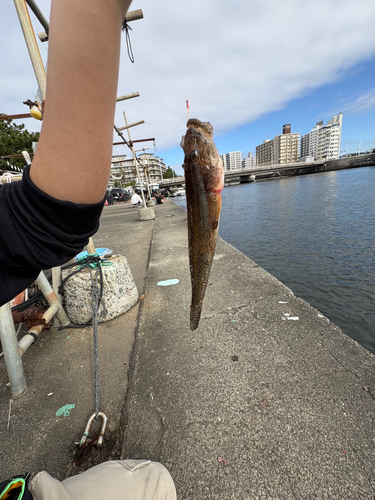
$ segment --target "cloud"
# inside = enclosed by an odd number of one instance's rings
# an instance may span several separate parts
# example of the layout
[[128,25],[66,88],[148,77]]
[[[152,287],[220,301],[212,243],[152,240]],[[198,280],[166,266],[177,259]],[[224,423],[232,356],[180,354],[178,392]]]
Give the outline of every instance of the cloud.
[[[185,130],[186,118],[185,101],[189,100],[191,117],[212,121],[216,134],[223,134],[237,127],[253,121],[267,113],[285,107],[289,101],[303,95],[316,87],[339,80],[351,68],[375,55],[375,38],[373,34],[375,22],[375,3],[371,0],[318,0],[311,2],[296,0],[233,0],[229,3],[223,0],[189,0],[164,0],[161,4],[151,0],[134,0],[131,9],[143,8],[144,19],[132,23],[130,35],[135,59],[135,65],[128,60],[124,34],[118,95],[139,91],[141,97],[117,104],[115,121],[118,127],[124,124],[122,112],[126,111],[129,123],[145,119],[145,124],[130,130],[133,139],[155,137],[159,150],[177,146]],[[0,76],[0,112],[22,112],[22,100],[34,96],[36,85],[24,48],[13,5],[7,3],[2,15],[4,26],[0,26],[0,58],[2,70]],[[373,104],[374,89],[351,104],[359,110]],[[39,4],[47,15],[49,10],[49,0],[39,0]]]
[[341,101],[340,105],[343,112],[344,113],[355,115],[365,113],[374,109],[375,107],[375,86],[372,89],[356,98],[352,100]]

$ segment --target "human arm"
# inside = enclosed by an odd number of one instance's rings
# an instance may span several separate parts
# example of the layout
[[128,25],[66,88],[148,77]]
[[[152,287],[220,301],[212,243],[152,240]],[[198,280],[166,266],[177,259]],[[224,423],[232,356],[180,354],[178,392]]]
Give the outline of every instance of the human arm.
[[52,0],[49,45],[46,99],[42,130],[37,150],[30,171],[30,177],[34,184],[46,193],[58,199],[79,203],[95,203],[103,200],[107,186],[111,162],[113,130],[119,66],[121,27],[131,0]]
[[119,62],[121,26],[131,0],[52,0],[46,100],[43,124],[37,151],[29,172],[26,170],[23,181],[0,188],[0,305],[12,298],[34,281],[40,270],[59,265],[71,259],[87,244],[89,236],[96,232],[107,186],[111,162],[112,142]]

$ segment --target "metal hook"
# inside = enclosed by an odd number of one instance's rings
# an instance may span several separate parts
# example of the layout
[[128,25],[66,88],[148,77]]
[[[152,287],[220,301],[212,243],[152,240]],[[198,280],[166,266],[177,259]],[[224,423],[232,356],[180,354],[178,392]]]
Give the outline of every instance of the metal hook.
[[99,448],[103,446],[104,435],[106,427],[107,421],[108,420],[106,415],[102,412],[98,412],[98,414],[94,413],[89,419],[86,426],[85,431],[81,439],[80,444],[79,446],[82,447],[86,441],[88,437],[93,420],[98,416],[100,416],[103,420],[98,440],[96,446]]

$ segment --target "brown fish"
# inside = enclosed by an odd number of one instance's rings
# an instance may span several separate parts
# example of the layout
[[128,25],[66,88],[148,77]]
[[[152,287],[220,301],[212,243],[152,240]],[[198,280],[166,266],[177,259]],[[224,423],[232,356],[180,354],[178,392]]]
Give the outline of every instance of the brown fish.
[[219,222],[221,206],[221,192],[224,186],[224,171],[223,164],[213,141],[213,126],[207,122],[202,122],[196,119],[190,119],[187,123],[187,132],[180,142],[185,154],[184,162],[187,209],[190,269],[192,288],[192,299],[190,313],[190,329],[195,330],[198,326],[202,308],[202,304],[208,281],[215,250],[219,228]]

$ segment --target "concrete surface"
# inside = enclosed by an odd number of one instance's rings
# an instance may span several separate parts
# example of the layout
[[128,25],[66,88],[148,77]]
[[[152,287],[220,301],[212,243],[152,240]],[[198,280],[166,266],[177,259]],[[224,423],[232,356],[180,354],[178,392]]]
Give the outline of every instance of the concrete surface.
[[[312,498],[373,499],[375,488],[374,460],[375,374],[375,358],[277,280],[223,240],[219,241],[199,328],[192,333],[189,329],[190,282],[187,252],[186,213],[177,207],[173,209],[174,217],[165,217],[171,212],[168,205],[158,208],[152,247],[147,288],[137,338],[135,367],[128,396],[123,457],[145,457],[160,461],[169,469],[175,481],[179,499],[308,499]],[[158,286],[158,281],[177,278],[180,283],[167,287]]]
[[[25,354],[24,361],[29,390],[25,397],[13,402],[9,421],[9,397],[4,362],[0,361],[0,406],[1,478],[20,472],[46,470],[60,479],[76,473],[93,463],[112,457],[147,458],[160,461],[169,469],[175,481],[179,499],[375,499],[374,449],[375,445],[375,357],[345,335],[333,324],[277,280],[226,242],[219,240],[199,328],[193,333],[189,329],[190,283],[187,246],[186,213],[170,200],[156,209],[156,220],[138,221],[136,209],[127,204],[104,207],[100,232],[93,238],[97,247],[106,246],[127,257],[140,294],[145,293],[144,299],[130,311],[100,326],[101,407],[109,416],[110,422],[104,452],[89,451],[79,467],[73,464],[74,442],[80,439],[87,420],[94,408],[92,370],[92,332],[90,328],[48,332]],[[65,404],[76,404],[68,417],[56,417],[55,412]],[[178,278],[178,284],[162,287],[157,282]],[[123,408],[128,373],[130,382]],[[136,342],[131,356],[134,334]]]
[[[33,475],[40,470],[45,470],[58,479],[63,479],[109,457],[117,441],[128,380],[127,376],[139,311],[139,301],[133,308],[124,314],[99,325],[99,362],[100,408],[108,417],[108,424],[105,436],[105,446],[99,453],[93,448],[75,464],[77,447],[75,443],[81,439],[88,419],[94,412],[93,345],[92,327],[60,330],[52,328],[51,332],[43,332],[38,342],[31,346],[24,356],[23,361],[28,387],[26,395],[10,403],[11,395],[4,360],[0,358],[0,441],[1,445],[0,464],[0,481],[16,473],[29,472]],[[107,247],[127,258],[140,295],[143,294],[154,221],[139,221],[137,210],[129,204],[120,203],[112,206],[104,207],[99,232],[93,237],[96,247]],[[56,417],[56,412],[66,404],[75,405],[68,416]]]

